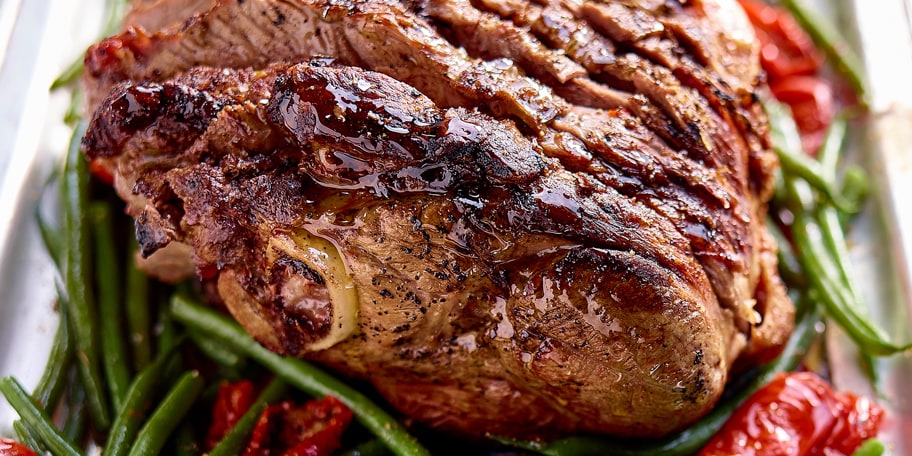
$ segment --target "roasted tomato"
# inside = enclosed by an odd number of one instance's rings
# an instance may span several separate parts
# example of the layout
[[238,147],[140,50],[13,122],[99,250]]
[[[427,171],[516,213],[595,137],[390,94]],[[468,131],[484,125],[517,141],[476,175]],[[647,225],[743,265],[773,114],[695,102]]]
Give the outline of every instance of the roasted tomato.
[[828,456],[851,455],[863,441],[876,436],[878,428],[883,416],[883,411],[870,401],[850,393],[837,392],[825,381],[813,373],[781,374],[737,409],[722,429],[702,451],[700,456],[730,455],[761,456],[765,455],[798,456],[824,455]]
[[[286,456],[328,456],[341,446],[341,438],[353,416],[352,412],[336,398],[327,396],[321,399],[310,401],[300,406],[291,401],[287,401],[267,407],[260,416],[242,455],[251,456],[281,455]],[[213,408],[212,423],[207,436],[207,445],[210,450],[219,442],[253,404],[257,396],[254,385],[247,380],[234,383],[225,383],[221,386]]]
[[234,383],[223,382],[220,386],[213,409],[211,426],[208,433],[206,442],[207,448],[212,449],[235,425],[240,418],[252,405],[256,399],[255,387],[252,382],[245,380]]
[[757,0],[739,0],[754,28],[761,45],[761,65],[773,80],[798,75],[808,75],[815,74],[823,62],[823,57],[816,49],[812,40],[802,28],[787,11],[767,4]]
[[805,151],[810,154],[815,155],[825,139],[826,132],[833,120],[835,113],[835,102],[832,87],[827,81],[815,76],[794,76],[770,82],[770,88],[775,98],[781,102],[787,104],[790,108],[802,138],[802,144]]
[[302,406],[296,406],[290,401],[268,407],[261,416],[253,432],[244,456],[265,456],[277,454],[285,456],[329,456],[341,446],[341,437],[353,417],[352,412],[337,399],[331,396],[327,396],[321,399],[310,401]]
[[36,453],[24,445],[10,439],[0,438],[0,456],[36,456]]

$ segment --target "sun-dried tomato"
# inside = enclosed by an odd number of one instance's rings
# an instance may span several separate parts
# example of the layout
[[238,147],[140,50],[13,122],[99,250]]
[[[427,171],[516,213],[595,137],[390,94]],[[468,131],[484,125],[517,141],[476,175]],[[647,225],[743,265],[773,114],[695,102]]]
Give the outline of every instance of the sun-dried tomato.
[[256,399],[255,388],[252,382],[245,380],[233,383],[225,382],[221,384],[213,407],[212,418],[212,423],[208,432],[206,442],[207,448],[211,449],[232,429],[243,414],[247,412]]
[[36,453],[29,448],[22,444],[13,440],[5,438],[0,438],[0,456],[36,456]]
[[883,417],[883,411],[870,401],[850,393],[836,391],[825,381],[813,373],[803,373],[781,374],[766,386],[762,388],[736,410],[722,429],[702,451],[701,456],[731,455],[758,456],[764,455],[807,456],[824,455],[828,456],[851,455],[863,441],[876,436],[879,425]]
[[267,407],[261,416],[253,432],[244,456],[262,456],[279,454],[285,456],[329,456],[341,446],[341,438],[352,419],[352,412],[336,398],[327,396],[321,399],[310,401],[301,406],[296,406],[293,402],[289,401]]

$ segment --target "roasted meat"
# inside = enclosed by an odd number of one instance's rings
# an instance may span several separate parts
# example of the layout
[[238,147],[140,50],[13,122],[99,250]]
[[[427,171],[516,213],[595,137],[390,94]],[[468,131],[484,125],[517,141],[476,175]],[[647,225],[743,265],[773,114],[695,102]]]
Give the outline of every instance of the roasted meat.
[[94,115],[82,146],[90,160],[115,175],[115,187],[127,204],[149,273],[170,281],[193,275],[213,286],[234,317],[261,343],[277,352],[316,360],[346,375],[367,380],[405,415],[440,429],[473,435],[554,436],[582,432],[658,437],[690,424],[713,408],[731,374],[776,356],[791,331],[793,309],[776,274],[776,246],[763,225],[775,162],[755,92],[760,80],[753,34],[733,0],[574,2],[534,2],[479,0],[376,1],[272,0],[215,1],[181,22],[167,0],[138,5],[125,32],[97,43],[87,52],[86,86]]

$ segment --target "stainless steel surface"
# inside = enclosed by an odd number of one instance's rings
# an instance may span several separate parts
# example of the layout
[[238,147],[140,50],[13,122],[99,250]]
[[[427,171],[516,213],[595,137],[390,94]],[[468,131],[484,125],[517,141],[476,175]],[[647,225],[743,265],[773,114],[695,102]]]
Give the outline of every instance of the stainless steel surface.
[[[7,8],[7,2],[18,4],[18,0],[3,0],[2,14],[15,14],[15,18],[0,17],[0,24],[12,23],[5,59],[0,68],[0,91],[4,98],[0,106],[0,348],[0,376],[15,375],[28,389],[35,385],[43,369],[57,320],[54,310],[54,272],[40,242],[33,215],[42,183],[66,147],[69,131],[61,120],[70,99],[67,93],[49,93],[48,88],[55,76],[94,39],[100,24],[102,1],[36,0],[23,1],[17,8]],[[0,400],[0,435],[11,435],[10,425],[15,416],[4,400]]]
[[[42,248],[33,216],[41,185],[65,149],[70,130],[60,122],[69,100],[67,93],[48,94],[47,88],[54,76],[93,40],[100,25],[102,0],[0,0],[0,90],[5,99],[0,104],[0,348],[0,376],[15,375],[30,389],[41,375],[57,320],[54,304],[54,271]],[[899,342],[912,340],[912,160],[912,26],[909,22],[912,0],[844,0],[837,2],[819,0],[814,3],[822,7],[842,6],[846,33],[862,46],[872,88],[872,113],[865,125],[856,125],[854,159],[871,170],[877,190],[859,222],[851,229],[852,254],[864,296],[874,315]],[[882,376],[881,386],[890,415],[884,434],[891,455],[912,454],[912,366],[912,356],[904,355],[877,362]],[[835,383],[842,388],[873,395],[870,386],[859,371],[852,345],[838,330],[831,330],[828,337]],[[0,435],[9,435],[14,413],[0,399]]]

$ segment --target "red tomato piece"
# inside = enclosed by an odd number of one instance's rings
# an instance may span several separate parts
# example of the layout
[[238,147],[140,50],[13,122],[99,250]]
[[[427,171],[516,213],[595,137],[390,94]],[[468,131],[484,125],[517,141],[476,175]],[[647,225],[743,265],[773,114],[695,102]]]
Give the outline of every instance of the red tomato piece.
[[254,384],[246,379],[235,383],[224,382],[220,387],[213,407],[212,422],[206,441],[207,448],[213,449],[218,443],[235,425],[241,417],[252,405],[256,399]]
[[876,437],[879,426],[883,419],[884,411],[866,398],[847,393],[841,393],[837,395],[840,405],[839,413],[848,419],[838,420],[832,432],[819,453],[828,456],[852,455],[857,448],[866,440]]
[[285,456],[329,456],[341,446],[341,438],[353,416],[352,412],[336,398],[327,396],[321,399],[310,401],[301,406],[296,406],[290,401],[268,407],[260,417],[243,456],[263,456],[279,454]]
[[4,438],[0,438],[0,456],[37,456],[36,453],[29,448],[22,444],[13,440]]
[[817,51],[812,39],[786,10],[766,4],[757,0],[739,0],[755,30],[758,39],[761,45],[761,65],[768,74],[772,80],[797,75],[807,75],[816,73],[823,61],[822,55]]
[[794,76],[771,82],[770,88],[775,98],[790,107],[797,126],[802,138],[802,144],[805,152],[815,155],[823,142],[827,131],[834,118],[836,109],[833,89],[827,81],[815,76]]
[[825,455],[829,456],[850,455],[863,441],[876,435],[883,413],[877,406],[866,400],[849,393],[838,393],[826,382],[815,374],[806,373],[781,374],[766,386],[758,391],[735,411],[722,429],[701,452],[700,456],[729,455],[759,456],[763,455],[804,456]]

